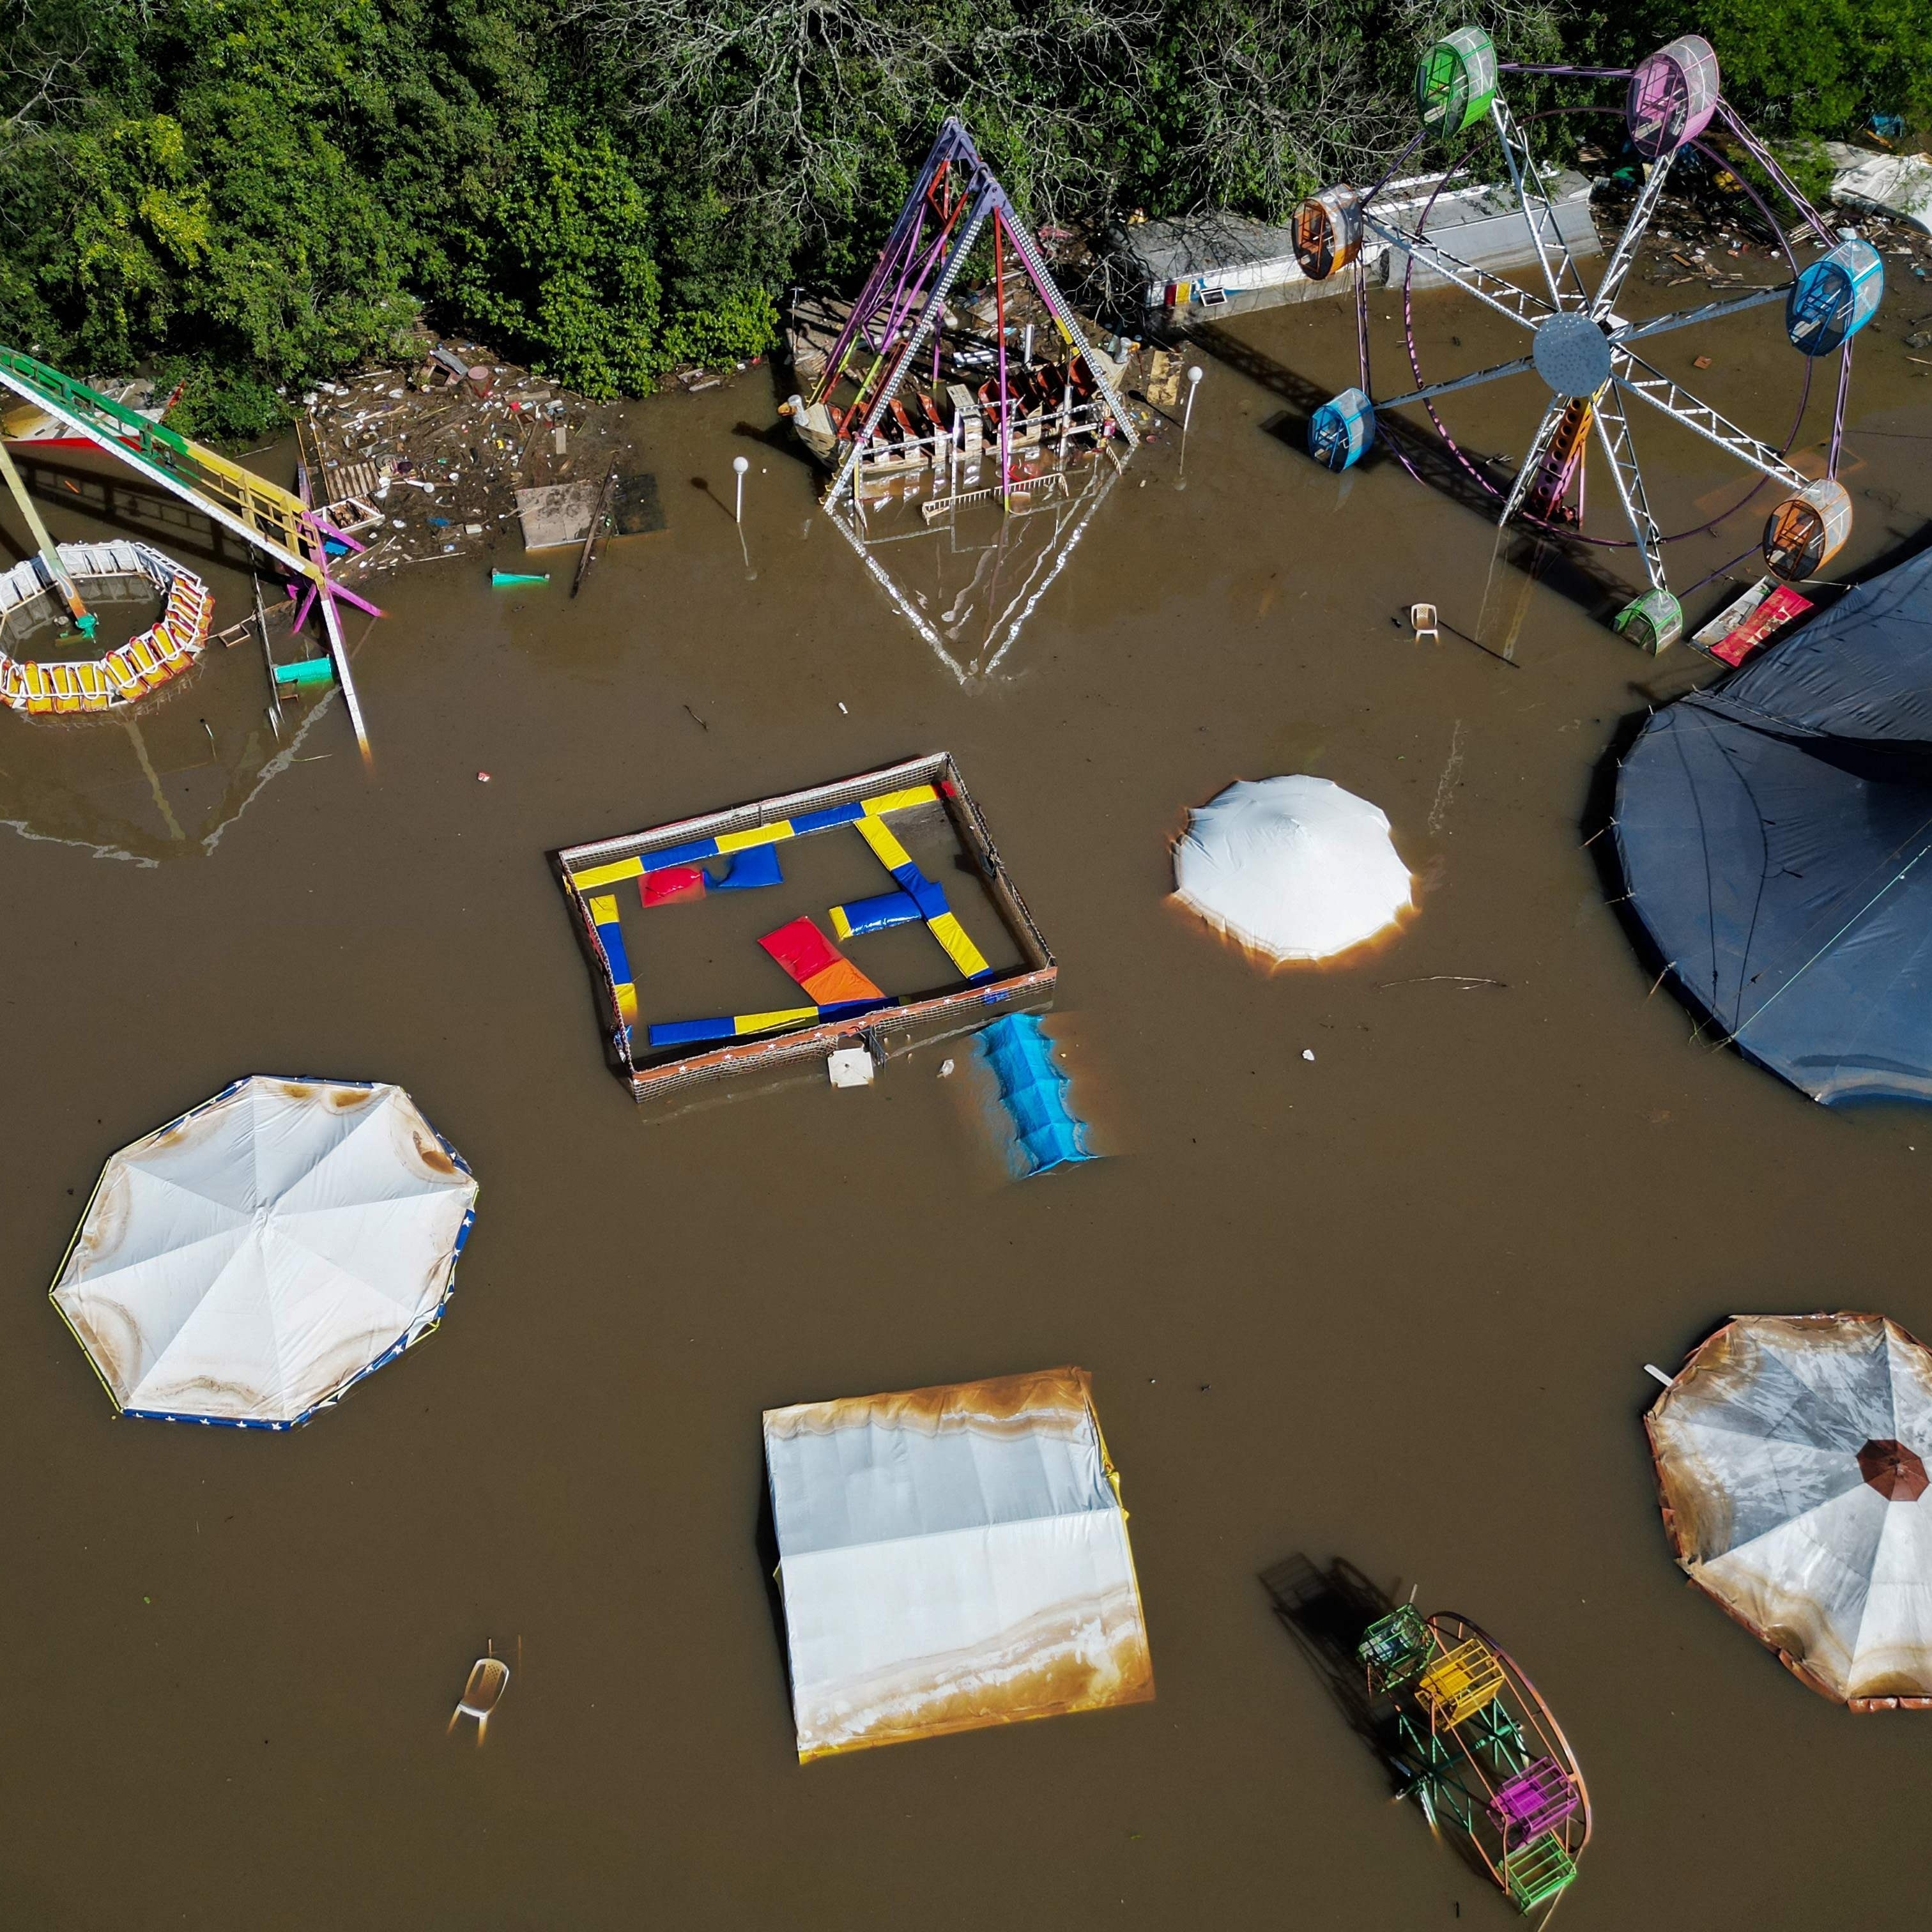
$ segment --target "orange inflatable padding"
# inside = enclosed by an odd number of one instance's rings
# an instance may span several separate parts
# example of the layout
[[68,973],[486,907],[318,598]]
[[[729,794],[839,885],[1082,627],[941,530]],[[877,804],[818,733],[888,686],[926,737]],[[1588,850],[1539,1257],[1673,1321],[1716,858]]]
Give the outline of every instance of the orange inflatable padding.
[[838,951],[808,916],[802,916],[759,939],[758,944],[820,1006],[885,998],[881,991]]

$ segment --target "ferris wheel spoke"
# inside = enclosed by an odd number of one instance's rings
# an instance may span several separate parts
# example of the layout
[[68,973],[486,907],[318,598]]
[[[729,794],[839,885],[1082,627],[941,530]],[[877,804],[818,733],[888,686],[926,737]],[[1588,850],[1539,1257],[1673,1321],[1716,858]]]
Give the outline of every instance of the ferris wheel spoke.
[[1610,314],[1622,286],[1634,263],[1644,235],[1660,200],[1677,149],[1666,150],[1651,166],[1650,170],[1615,247],[1588,310],[1594,319],[1601,321]]
[[1543,472],[1545,460],[1568,410],[1568,399],[1560,396],[1553,398],[1538,428],[1498,518],[1499,524],[1507,524],[1520,508],[1536,478]]
[[1632,353],[1621,341],[1612,340],[1612,364],[1618,385],[1750,467],[1802,493],[1809,481],[1778,452],[1743,430],[1688,390]]
[[1388,409],[1427,400],[1504,377],[1530,371],[1534,368],[1534,357],[1525,357],[1468,375],[1420,388],[1376,404],[1377,410]]
[[1668,590],[1663,555],[1664,537],[1652,514],[1616,382],[1612,380],[1593,398],[1594,429],[1610,467],[1613,484],[1640,550],[1648,579],[1654,589]]
[[1786,172],[1776,158],[1726,102],[1720,98],[1716,112],[1750,156],[1765,171],[1784,196],[1801,214],[1822,247],[1829,251],[1837,240],[1825,220]]
[[1406,253],[1451,281],[1485,305],[1532,330],[1553,311],[1550,304],[1539,296],[1460,260],[1421,232],[1410,230],[1365,208],[1361,217],[1364,228],[1389,246]]
[[1554,206],[1527,138],[1498,92],[1492,101],[1490,112],[1502,152],[1554,308],[1588,309],[1590,299],[1562,236]]
[[1793,284],[1787,282],[1752,290],[1749,293],[1670,314],[1612,330],[1609,336],[1613,344],[1621,344],[1746,310],[1772,302],[1788,300]]

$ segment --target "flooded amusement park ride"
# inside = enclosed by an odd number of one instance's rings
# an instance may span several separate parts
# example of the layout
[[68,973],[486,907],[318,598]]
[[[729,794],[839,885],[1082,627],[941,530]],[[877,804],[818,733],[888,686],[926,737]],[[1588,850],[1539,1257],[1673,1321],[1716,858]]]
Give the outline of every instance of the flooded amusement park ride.
[[1433,1828],[1451,1835],[1526,1915],[1549,1906],[1576,1876],[1577,1859],[1590,1835],[1591,1808],[1582,1774],[1553,1716],[1519,1666],[1475,1624],[1453,1612],[1423,1615],[1405,1604],[1368,1626],[1356,1650],[1384,1753],[1400,1781],[1400,1796],[1414,1797]]
[[[949,118],[924,160],[866,282],[851,304],[794,301],[787,339],[799,390],[783,407],[800,442],[827,474],[824,509],[874,579],[950,671],[962,680],[994,674],[1124,470],[1152,416],[1126,400],[1140,345],[1105,333],[1076,314],[1054,282],[1039,242],[962,124]],[[964,286],[969,264],[984,284]]]
[[[246,543],[302,592],[292,628],[299,632],[312,607],[320,610],[328,643],[327,659],[365,760],[370,747],[350,673],[336,600],[344,598],[376,617],[381,610],[331,576],[330,558],[363,547],[308,501],[171,429],[155,418],[21,352],[0,347],[0,390],[10,393],[76,440],[102,452]],[[212,602],[205,585],[176,561],[146,544],[55,544],[10,458],[0,444],[0,471],[30,532],[36,550],[0,582],[0,619],[16,630],[52,599],[80,635],[92,639],[96,621],[80,592],[81,582],[147,578],[165,600],[160,621],[120,649],[89,662],[16,659],[10,649],[0,658],[0,700],[27,714],[104,712],[132,702],[169,682],[198,656],[207,640]]]
[[[1681,36],[1630,70],[1500,63],[1487,34],[1468,26],[1432,44],[1420,56],[1414,86],[1421,128],[1376,184],[1334,187],[1300,204],[1294,218],[1297,259],[1304,274],[1320,281],[1356,264],[1359,381],[1316,411],[1309,445],[1317,460],[1338,471],[1354,464],[1373,442],[1378,415],[1420,404],[1455,458],[1500,504],[1498,520],[1580,536],[1586,449],[1594,441],[1629,530],[1649,587],[1616,615],[1616,628],[1649,651],[1661,650],[1682,634],[1682,613],[1665,570],[1666,533],[1654,518],[1624,405],[1634,398],[1785,490],[1764,528],[1763,554],[1772,572],[1790,582],[1814,577],[1843,545],[1851,525],[1851,500],[1837,476],[1849,389],[1852,340],[1876,312],[1884,289],[1882,258],[1868,242],[1836,234],[1720,94],[1716,54],[1700,36]],[[1756,190],[1741,182],[1778,234],[1791,272],[1788,281],[1636,322],[1617,313],[1616,303],[1678,156],[1702,148],[1699,138],[1715,121],[1770,182],[1823,252],[1803,267]],[[1835,406],[1824,477],[1807,477],[1778,448],[1742,428],[1642,357],[1640,340],[1781,302],[1788,339],[1805,358],[1838,356]],[[1627,82],[1624,114],[1630,137],[1648,172],[1593,289],[1588,287],[1558,225],[1543,165],[1501,92],[1506,74]],[[1528,289],[1459,259],[1429,226],[1441,188],[1411,218],[1399,219],[1377,202],[1408,157],[1428,140],[1462,143],[1443,185],[1468,169],[1486,132],[1494,141],[1538,256]],[[1423,382],[1410,289],[1417,262],[1529,333],[1528,354],[1434,384]],[[1450,438],[1434,404],[1448,394],[1516,375],[1536,376],[1550,394],[1528,454],[1506,493],[1492,485]],[[1370,237],[1404,254],[1403,322],[1414,388],[1378,400],[1372,382],[1361,251]],[[1389,437],[1396,458],[1412,469],[1397,437]]]

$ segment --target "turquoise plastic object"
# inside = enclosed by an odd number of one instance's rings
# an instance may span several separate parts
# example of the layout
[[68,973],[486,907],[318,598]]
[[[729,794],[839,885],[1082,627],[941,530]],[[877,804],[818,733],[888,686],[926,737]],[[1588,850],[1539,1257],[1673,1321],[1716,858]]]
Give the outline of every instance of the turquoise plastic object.
[[278,686],[302,688],[333,682],[334,675],[332,662],[327,656],[274,665],[274,676]]
[[493,569],[490,578],[493,586],[512,586],[546,584],[550,580],[550,573],[520,573]]
[[1012,1122],[1017,1152],[1026,1178],[1098,1157],[1085,1146],[1084,1125],[1067,1112],[1064,1098],[1069,1081],[1054,1063],[1051,1046],[1036,1016],[1014,1014],[994,1022],[977,1035],[977,1048],[999,1083],[1000,1100]]

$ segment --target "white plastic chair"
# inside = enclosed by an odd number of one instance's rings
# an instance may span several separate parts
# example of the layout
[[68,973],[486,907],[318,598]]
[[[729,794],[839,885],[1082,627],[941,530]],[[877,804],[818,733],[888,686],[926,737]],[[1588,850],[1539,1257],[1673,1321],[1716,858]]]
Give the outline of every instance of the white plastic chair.
[[1439,643],[1437,608],[1432,604],[1418,602],[1410,606],[1410,619],[1414,634],[1414,642],[1420,643],[1425,638]]
[[476,1745],[482,1748],[488,1720],[508,1682],[511,1674],[507,1663],[495,1658],[492,1649],[473,1664],[462,1694],[446,1730],[452,1733],[460,1718],[467,1715],[476,1721]]

